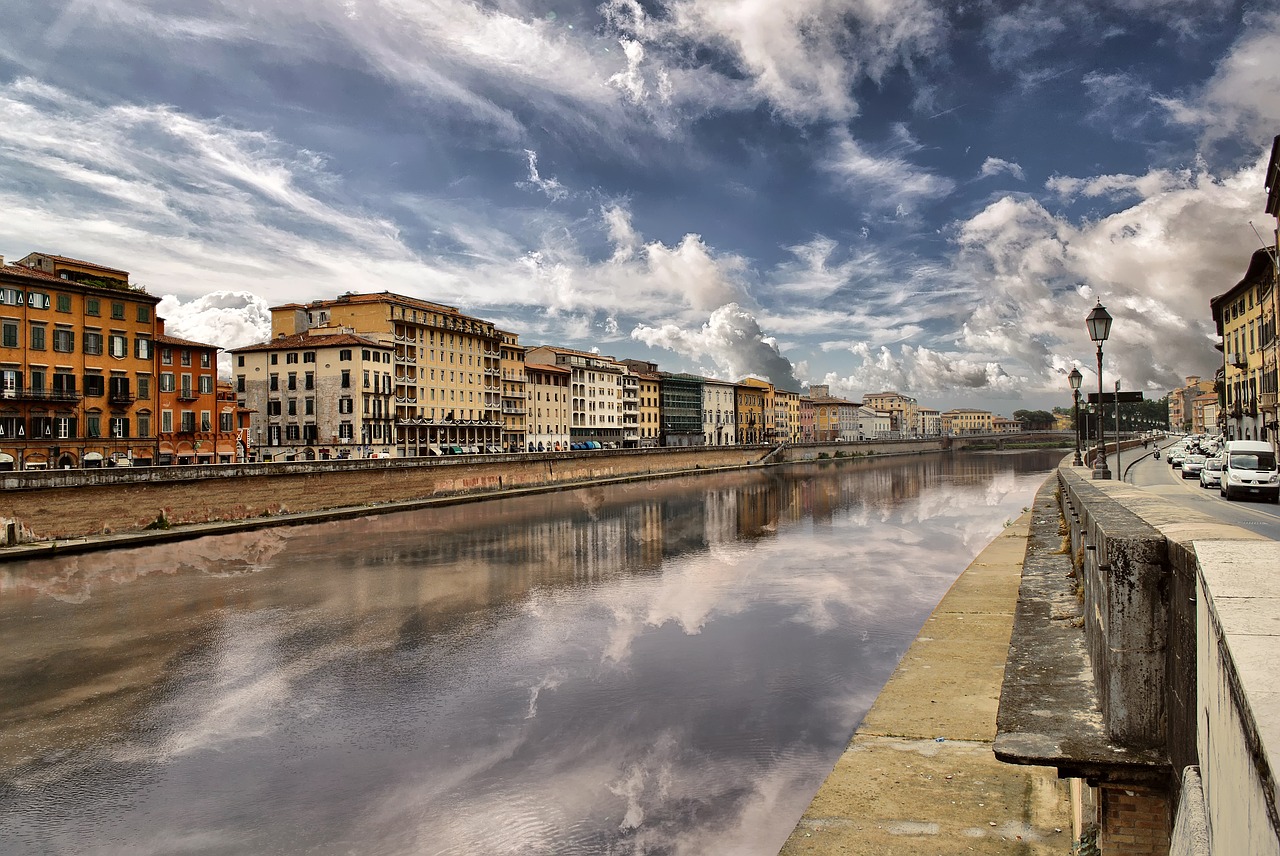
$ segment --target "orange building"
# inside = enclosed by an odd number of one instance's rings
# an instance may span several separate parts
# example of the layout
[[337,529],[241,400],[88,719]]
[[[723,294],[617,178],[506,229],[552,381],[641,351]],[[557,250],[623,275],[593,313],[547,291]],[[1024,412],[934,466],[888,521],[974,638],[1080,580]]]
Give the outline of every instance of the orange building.
[[223,420],[217,392],[217,347],[165,335],[163,319],[157,319],[155,336],[159,423],[157,437],[157,464],[192,464],[231,463],[242,459],[237,453],[234,414]]
[[154,311],[159,299],[128,283],[129,273],[61,256],[33,253],[14,264],[5,265],[0,257],[0,467],[7,469],[90,467],[151,463],[155,454]]

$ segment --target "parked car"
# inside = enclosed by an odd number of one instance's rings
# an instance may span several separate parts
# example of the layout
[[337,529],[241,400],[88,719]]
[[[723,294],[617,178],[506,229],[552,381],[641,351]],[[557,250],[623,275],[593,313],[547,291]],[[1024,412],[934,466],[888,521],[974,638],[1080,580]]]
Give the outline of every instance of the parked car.
[[1200,484],[1202,488],[1216,487],[1220,487],[1223,465],[1223,461],[1221,457],[1214,456],[1206,459],[1202,470],[1200,474]]
[[1181,468],[1181,476],[1183,479],[1194,478],[1198,478],[1204,467],[1206,459],[1204,455],[1192,453],[1186,456]]

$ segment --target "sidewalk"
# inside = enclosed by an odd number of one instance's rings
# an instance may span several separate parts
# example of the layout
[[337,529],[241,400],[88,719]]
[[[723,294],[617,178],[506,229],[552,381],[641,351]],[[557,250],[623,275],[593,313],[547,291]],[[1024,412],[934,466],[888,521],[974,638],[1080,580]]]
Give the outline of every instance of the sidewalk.
[[912,854],[1063,854],[1070,851],[1072,839],[1068,788],[1053,768],[1006,765],[996,760],[992,747],[999,698],[1031,517],[1029,511],[990,543],[957,580],[922,628],[779,855],[811,854]]

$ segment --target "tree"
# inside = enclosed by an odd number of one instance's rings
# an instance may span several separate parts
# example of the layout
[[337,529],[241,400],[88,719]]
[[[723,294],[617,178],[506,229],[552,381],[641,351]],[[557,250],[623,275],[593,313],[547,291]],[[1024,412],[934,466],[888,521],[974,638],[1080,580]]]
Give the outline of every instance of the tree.
[[1044,410],[1018,410],[1013,413],[1013,418],[1022,423],[1024,430],[1052,430],[1055,424],[1055,419],[1052,413]]

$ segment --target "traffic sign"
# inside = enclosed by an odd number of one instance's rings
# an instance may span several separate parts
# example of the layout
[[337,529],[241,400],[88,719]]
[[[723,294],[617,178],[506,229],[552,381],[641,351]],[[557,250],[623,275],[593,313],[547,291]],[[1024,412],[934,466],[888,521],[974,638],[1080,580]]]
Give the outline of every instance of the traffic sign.
[[[1122,391],[1120,392],[1103,392],[1101,401],[1105,404],[1114,404],[1117,400],[1121,403],[1130,403],[1144,401],[1142,391],[1134,391],[1128,392]],[[1097,404],[1099,399],[1098,393],[1089,393],[1087,396],[1087,403],[1093,404]]]

